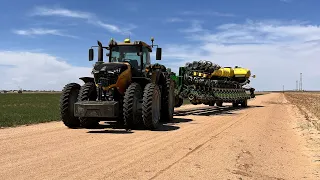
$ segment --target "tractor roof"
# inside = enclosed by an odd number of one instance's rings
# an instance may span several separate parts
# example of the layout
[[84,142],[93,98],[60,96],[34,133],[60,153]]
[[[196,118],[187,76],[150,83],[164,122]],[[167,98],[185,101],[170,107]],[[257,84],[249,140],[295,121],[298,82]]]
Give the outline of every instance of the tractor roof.
[[148,52],[152,52],[152,47],[143,41],[137,41],[131,42],[130,39],[125,39],[124,42],[117,42],[112,39],[111,40],[109,44],[109,46],[124,46],[141,45],[145,47],[148,47],[146,48],[150,51]]

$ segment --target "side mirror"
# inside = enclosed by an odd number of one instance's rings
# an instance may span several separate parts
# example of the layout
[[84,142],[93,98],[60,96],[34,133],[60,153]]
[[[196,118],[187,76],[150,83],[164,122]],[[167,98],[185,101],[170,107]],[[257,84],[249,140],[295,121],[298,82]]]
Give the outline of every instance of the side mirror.
[[138,57],[139,56],[142,56],[142,52],[137,52]]
[[94,51],[91,47],[89,50],[89,61],[93,61],[94,57]]
[[162,50],[161,48],[157,48],[156,51],[156,60],[161,60]]

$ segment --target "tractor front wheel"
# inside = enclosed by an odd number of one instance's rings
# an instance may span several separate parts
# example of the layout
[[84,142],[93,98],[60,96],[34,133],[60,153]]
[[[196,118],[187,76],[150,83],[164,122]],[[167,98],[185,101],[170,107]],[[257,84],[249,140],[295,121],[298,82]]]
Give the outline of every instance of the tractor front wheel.
[[67,127],[72,128],[76,128],[80,126],[80,122],[78,118],[74,116],[74,103],[78,102],[77,101],[78,96],[80,87],[80,85],[76,83],[68,83],[63,89],[62,94],[60,98],[60,115],[63,122]]
[[160,117],[161,97],[161,93],[158,85],[157,85],[153,83],[148,83],[145,87],[144,89],[142,107],[142,115],[144,124],[148,129],[152,130],[157,128],[159,124]]
[[[95,82],[87,82],[81,87],[78,98],[78,101],[95,101],[97,97],[97,92],[96,87],[94,83]],[[85,128],[93,128],[98,126],[99,122],[100,121],[94,118],[82,117],[79,118],[80,122],[80,125]]]
[[123,113],[124,123],[126,127],[130,129],[134,127],[142,122],[142,120],[141,105],[139,108],[139,102],[142,98],[142,90],[141,86],[137,83],[132,83],[127,89],[125,93],[123,105]]

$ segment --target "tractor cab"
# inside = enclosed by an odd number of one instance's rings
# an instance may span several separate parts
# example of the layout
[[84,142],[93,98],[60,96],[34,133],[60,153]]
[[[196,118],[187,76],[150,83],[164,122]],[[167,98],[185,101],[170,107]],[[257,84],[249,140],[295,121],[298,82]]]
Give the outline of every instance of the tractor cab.
[[[146,43],[142,41],[135,41],[133,42],[128,38],[121,42],[116,42],[115,40],[111,39],[109,43],[109,46],[105,47],[104,48],[99,40],[98,42],[98,46],[92,46],[94,47],[98,47],[98,63],[103,61],[103,49],[107,49],[108,51],[107,55],[108,57],[109,63],[129,63],[133,70],[137,72],[142,73],[144,72],[147,66],[151,64],[150,55],[152,51],[153,46],[158,46],[153,44],[154,39],[152,38],[151,37],[152,44],[151,46]],[[156,55],[156,60],[161,60],[161,48],[157,48]],[[93,60],[93,48],[89,49],[89,61]]]

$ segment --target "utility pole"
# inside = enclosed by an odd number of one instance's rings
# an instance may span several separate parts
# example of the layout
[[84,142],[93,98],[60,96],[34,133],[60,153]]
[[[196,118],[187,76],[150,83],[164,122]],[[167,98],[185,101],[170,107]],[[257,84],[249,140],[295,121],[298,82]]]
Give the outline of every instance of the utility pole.
[[301,92],[303,88],[302,87],[302,73],[300,73],[300,85],[299,89]]
[[284,92],[284,84],[283,86],[283,94]]
[[296,91],[298,91],[298,80],[296,80]]
[[303,91],[303,85],[302,72],[301,75],[301,91]]

